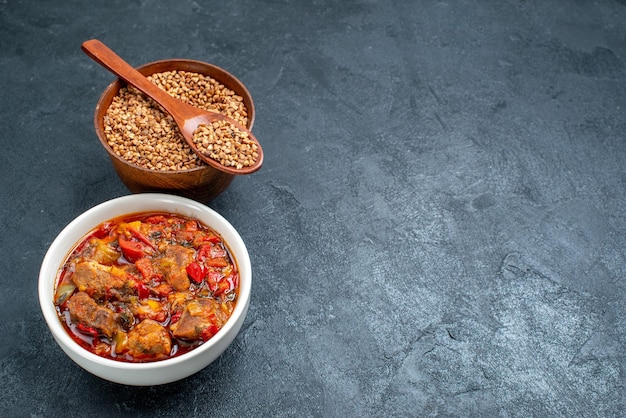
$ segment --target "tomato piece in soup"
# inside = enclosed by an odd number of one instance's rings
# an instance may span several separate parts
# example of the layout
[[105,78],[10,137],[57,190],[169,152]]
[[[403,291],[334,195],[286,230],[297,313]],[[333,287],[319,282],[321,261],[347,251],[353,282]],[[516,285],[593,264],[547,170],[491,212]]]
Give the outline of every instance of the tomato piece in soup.
[[139,242],[135,241],[129,240],[122,236],[118,237],[118,242],[121,249],[122,253],[127,260],[131,262],[134,262],[146,255],[143,244]]

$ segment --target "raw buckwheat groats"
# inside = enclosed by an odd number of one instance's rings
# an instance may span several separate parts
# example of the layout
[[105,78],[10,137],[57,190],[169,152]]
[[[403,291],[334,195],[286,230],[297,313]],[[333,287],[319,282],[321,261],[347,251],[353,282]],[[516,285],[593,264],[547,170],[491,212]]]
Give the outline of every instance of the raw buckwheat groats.
[[234,167],[238,169],[251,166],[255,163],[258,157],[258,148],[256,143],[249,138],[248,133],[240,130],[233,124],[226,121],[220,120],[207,125],[199,125],[193,136],[193,140],[196,146],[201,153],[217,161],[221,164],[228,167]]
[[[131,86],[124,86],[119,92],[107,110],[104,120],[104,131],[109,145],[117,155],[132,163],[148,169],[170,171],[192,169],[205,164],[193,151],[185,141],[170,115],[164,112],[158,104]],[[192,105],[205,110],[218,112],[230,117],[243,126],[247,126],[248,116],[242,97],[210,77],[196,73],[181,71],[170,71],[147,76],[152,82],[173,96]],[[244,166],[245,160],[234,160],[211,157],[229,166]],[[252,146],[241,139],[241,144]]]

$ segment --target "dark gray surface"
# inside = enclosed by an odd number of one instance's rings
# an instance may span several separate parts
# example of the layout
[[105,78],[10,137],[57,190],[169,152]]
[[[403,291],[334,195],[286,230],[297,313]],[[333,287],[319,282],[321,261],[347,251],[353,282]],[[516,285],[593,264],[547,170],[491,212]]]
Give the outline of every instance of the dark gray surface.
[[[8,416],[462,416],[623,416],[625,406],[626,90],[626,5],[624,1],[427,1],[282,2],[278,1],[106,1],[0,1],[0,120],[2,180],[0,330],[0,416]],[[160,387],[133,388],[102,381],[79,368],[62,353],[46,328],[37,303],[38,268],[50,242],[73,217],[100,202],[127,194],[93,133],[92,114],[98,95],[113,77],[80,52],[80,42],[98,37],[133,64],[175,57],[204,60],[225,67],[248,85],[258,113],[254,131],[263,144],[267,159],[261,172],[239,179],[211,205],[239,229],[250,251],[255,276],[249,316],[233,345],[211,366],[184,381]]]

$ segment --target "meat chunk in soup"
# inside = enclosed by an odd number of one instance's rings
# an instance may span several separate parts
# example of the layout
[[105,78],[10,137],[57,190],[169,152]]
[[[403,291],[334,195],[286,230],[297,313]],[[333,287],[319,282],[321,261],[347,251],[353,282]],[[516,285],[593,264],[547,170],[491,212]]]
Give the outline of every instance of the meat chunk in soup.
[[106,266],[93,261],[85,261],[77,264],[72,279],[78,290],[86,293],[95,299],[101,299],[116,292],[120,298],[122,294],[128,294],[131,290],[127,276],[123,269],[111,266]]
[[99,305],[85,292],[76,292],[66,303],[72,319],[88,328],[92,328],[104,335],[111,337],[117,332],[121,330],[119,322],[119,315],[107,308]]
[[207,340],[220,330],[227,320],[230,314],[222,309],[222,304],[213,299],[195,299],[187,302],[184,307],[182,314],[178,322],[170,326],[174,336],[181,339],[192,340],[198,339]]
[[169,333],[160,323],[150,319],[145,319],[129,331],[127,341],[128,354],[139,359],[146,358],[155,359],[168,357],[170,353],[172,345]]
[[158,269],[163,275],[169,284],[177,291],[189,290],[190,282],[185,268],[194,261],[194,257],[195,251],[191,248],[184,247],[179,245],[172,245],[167,248],[162,258],[158,261],[157,266]]

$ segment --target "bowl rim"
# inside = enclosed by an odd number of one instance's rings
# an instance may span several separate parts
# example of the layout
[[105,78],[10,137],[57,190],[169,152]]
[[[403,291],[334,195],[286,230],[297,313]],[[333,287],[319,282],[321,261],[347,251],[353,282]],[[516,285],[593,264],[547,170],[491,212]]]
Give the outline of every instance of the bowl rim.
[[[223,338],[229,334],[240,318],[246,314],[251,292],[252,273],[249,254],[242,238],[233,226],[219,213],[203,204],[188,198],[161,193],[141,193],[114,198],[96,205],[82,213],[65,226],[48,248],[41,265],[38,283],[38,294],[40,307],[45,320],[54,338],[62,348],[66,347],[84,359],[104,367],[126,371],[158,370],[175,366],[201,356],[220,343]],[[222,236],[227,235],[224,239],[231,249],[236,244],[241,249],[241,254],[234,255],[240,276],[239,293],[235,308],[224,326],[208,341],[188,352],[175,357],[157,361],[138,363],[119,361],[98,356],[82,347],[73,340],[62,325],[55,308],[49,289],[52,281],[52,292],[62,264],[79,240],[68,240],[69,236],[76,235],[82,237],[101,223],[124,214],[116,214],[103,218],[102,214],[109,213],[111,209],[125,203],[134,204],[138,206],[142,203],[148,204],[151,202],[166,205],[180,206],[186,212],[171,212],[187,215],[191,212],[202,212],[214,218],[224,230],[219,230],[212,225]],[[125,211],[129,214],[141,212],[142,210]],[[93,224],[93,219],[100,219],[99,223]],[[242,280],[243,272],[248,276]],[[55,261],[60,258],[61,264]],[[82,225],[88,221],[89,225]],[[151,210],[148,206],[145,211]],[[59,255],[60,250],[64,255]]]
[[[98,113],[103,106],[103,102],[107,96],[115,91],[114,97],[117,96],[117,91],[128,84],[117,76],[112,82],[108,84],[99,97],[95,107],[93,120],[97,138],[110,156],[122,163],[142,172],[151,173],[155,173],[174,176],[178,174],[185,174],[210,168],[216,171],[216,169],[207,164],[198,166],[193,168],[173,171],[162,171],[149,169],[126,160],[114,152],[106,140],[105,134],[100,127]],[[215,71],[223,73],[226,78],[230,78],[245,94],[250,102],[247,109],[249,115],[247,128],[251,131],[253,127],[255,119],[255,108],[252,96],[244,83],[224,68],[207,62],[193,59],[174,58],[172,59],[164,59],[148,62],[136,67],[139,72],[141,72],[152,67],[156,67],[167,64],[186,64],[195,66],[208,67]],[[228,88],[234,90],[231,86],[225,85],[223,81],[216,80]],[[157,72],[151,72],[148,74],[153,74]]]

